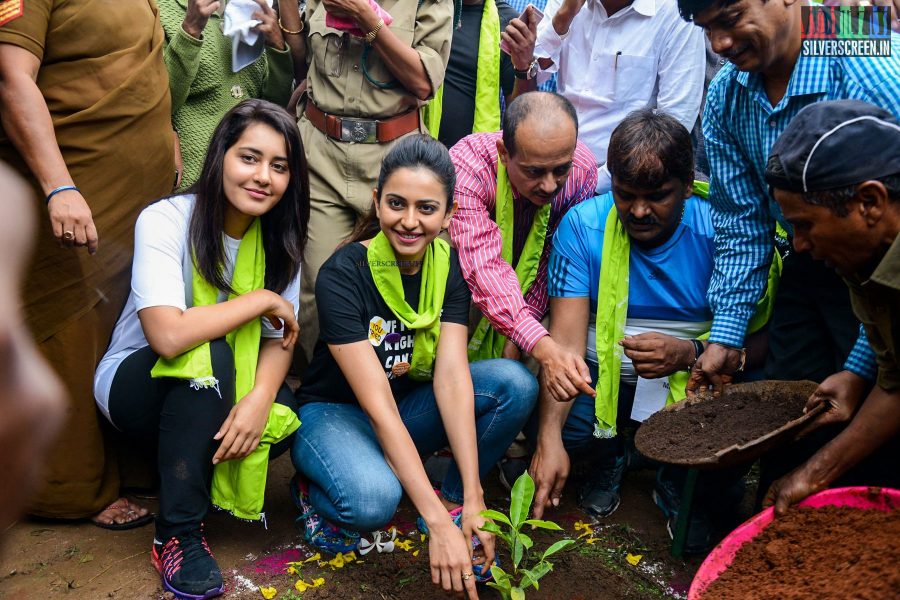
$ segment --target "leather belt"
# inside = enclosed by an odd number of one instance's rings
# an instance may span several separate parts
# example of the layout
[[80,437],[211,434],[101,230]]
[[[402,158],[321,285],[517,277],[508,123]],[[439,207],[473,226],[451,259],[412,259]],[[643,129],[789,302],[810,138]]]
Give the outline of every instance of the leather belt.
[[305,113],[310,122],[318,129],[333,139],[345,142],[366,143],[382,143],[394,140],[410,132],[418,130],[420,125],[418,110],[413,110],[391,118],[382,120],[345,117],[325,113],[309,100],[306,104]]

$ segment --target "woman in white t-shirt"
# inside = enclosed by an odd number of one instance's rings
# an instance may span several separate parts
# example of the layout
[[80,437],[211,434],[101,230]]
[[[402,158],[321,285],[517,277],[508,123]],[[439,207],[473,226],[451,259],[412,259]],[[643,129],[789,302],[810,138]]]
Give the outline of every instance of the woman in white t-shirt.
[[95,397],[112,424],[135,441],[158,445],[160,505],[152,556],[166,589],[186,598],[208,598],[223,593],[222,576],[204,538],[202,523],[210,501],[242,518],[260,519],[269,446],[288,437],[298,425],[292,393],[284,384],[298,332],[296,317],[301,255],[306,240],[309,205],[306,162],[294,119],[279,106],[260,100],[247,100],[228,112],[216,128],[198,182],[184,195],[163,199],[144,210],[137,221],[131,293],[95,377]]

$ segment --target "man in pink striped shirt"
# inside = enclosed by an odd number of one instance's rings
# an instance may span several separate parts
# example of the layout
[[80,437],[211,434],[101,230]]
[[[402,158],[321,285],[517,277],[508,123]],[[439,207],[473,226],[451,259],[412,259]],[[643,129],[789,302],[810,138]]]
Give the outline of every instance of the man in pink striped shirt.
[[[589,373],[579,368],[583,363],[578,355],[554,341],[541,323],[548,307],[547,266],[554,232],[565,213],[573,206],[594,195],[597,173],[595,157],[585,145],[577,141],[577,117],[571,104],[558,94],[534,91],[521,96],[509,105],[504,116],[502,132],[472,134],[462,139],[449,151],[457,172],[455,195],[457,209],[449,230],[474,302],[496,332],[507,338],[501,356],[518,360],[523,352],[528,353],[540,364],[542,385],[552,397],[563,400],[573,397],[580,391],[593,394]],[[512,261],[502,257],[503,237],[497,213],[498,169],[506,172],[507,181],[501,181],[500,189],[511,189],[512,203],[511,243]],[[527,254],[537,261],[533,280],[524,295],[516,271],[517,262],[528,259]],[[531,232],[536,216],[550,204],[546,233],[538,236]],[[543,240],[543,248],[525,242],[533,237]]]

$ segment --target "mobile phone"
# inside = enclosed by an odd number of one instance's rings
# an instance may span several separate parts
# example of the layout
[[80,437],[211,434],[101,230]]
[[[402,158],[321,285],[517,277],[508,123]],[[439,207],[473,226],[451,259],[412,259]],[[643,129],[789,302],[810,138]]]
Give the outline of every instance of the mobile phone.
[[[522,14],[519,15],[520,20],[527,11],[529,7],[532,9],[532,19],[534,19],[535,27],[539,24],[544,17],[544,13],[542,11],[532,4],[528,4]],[[500,49],[508,54],[510,54],[508,46],[505,41],[501,40],[500,45]]]

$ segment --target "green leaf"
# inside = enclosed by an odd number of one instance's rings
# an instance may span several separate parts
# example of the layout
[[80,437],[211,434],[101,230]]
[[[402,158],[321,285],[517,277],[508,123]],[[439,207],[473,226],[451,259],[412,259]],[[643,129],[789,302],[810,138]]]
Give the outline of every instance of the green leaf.
[[518,529],[527,518],[533,498],[535,490],[534,481],[526,471],[516,480],[511,491],[510,518],[514,527]]
[[550,521],[535,519],[528,519],[522,523],[535,527],[548,530],[563,531],[563,530],[559,525],[554,522]]
[[539,589],[538,581],[544,576],[552,570],[552,565],[546,561],[542,561],[530,570],[522,569],[521,571],[525,573],[525,576],[520,583],[521,587],[526,588],[530,585],[534,587],[536,590]]
[[503,531],[498,527],[498,525],[492,522],[486,522],[480,529],[484,531],[492,533],[496,535],[503,535]]
[[519,587],[513,587],[510,591],[511,600],[525,600],[525,593],[523,589]]
[[480,516],[495,521],[511,526],[511,523],[508,517],[498,511],[488,509],[490,510],[485,510],[480,513]]
[[568,547],[575,543],[575,540],[569,539],[565,539],[556,542],[549,547],[543,554],[540,561],[545,561],[548,557]]
[[518,537],[526,549],[530,549],[533,545],[532,539],[527,535],[523,533],[518,533]]
[[490,568],[490,574],[493,575],[494,580],[497,584],[498,589],[506,590],[507,591],[511,588],[511,584],[509,576],[505,571],[498,566],[495,565]]
[[513,548],[513,560],[514,566],[517,570],[522,559],[524,549],[524,545],[521,541],[517,535]]

